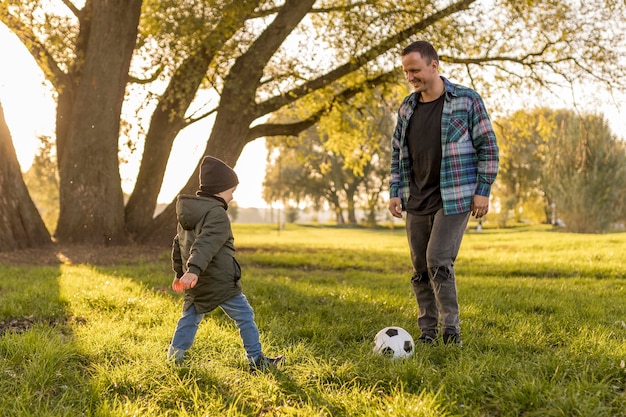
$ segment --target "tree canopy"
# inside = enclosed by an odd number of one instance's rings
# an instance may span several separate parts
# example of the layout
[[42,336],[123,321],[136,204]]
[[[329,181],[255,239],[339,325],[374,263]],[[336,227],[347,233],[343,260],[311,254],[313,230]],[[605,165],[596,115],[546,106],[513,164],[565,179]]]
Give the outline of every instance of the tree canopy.
[[[60,186],[60,211],[55,239],[68,242],[121,243],[129,240],[169,240],[175,231],[174,204],[154,218],[153,214],[167,164],[199,165],[200,160],[172,160],[171,153],[175,138],[184,129],[197,121],[212,118],[212,129],[206,133],[205,152],[234,165],[245,145],[256,138],[280,135],[295,135],[316,123],[337,99],[348,98],[365,88],[396,80],[399,49],[414,39],[428,39],[439,49],[444,74],[473,85],[484,95],[494,97],[493,102],[510,100],[518,93],[583,82],[604,82],[609,88],[622,88],[625,82],[624,47],[625,2],[611,0],[577,1],[532,0],[520,2],[501,0],[415,1],[345,0],[201,0],[195,1],[123,0],[63,0],[63,8],[46,0],[0,0],[0,20],[22,41],[44,73],[57,98],[56,141]],[[133,192],[124,205],[119,170],[119,147],[128,142],[142,154]],[[284,124],[267,122],[272,114],[304,98],[314,103],[299,120]],[[180,191],[189,194],[198,186],[195,172]]]
[[592,233],[609,231],[617,222],[626,220],[626,214],[623,203],[626,199],[626,144],[615,137],[603,116],[592,114],[578,114],[571,110],[553,110],[546,108],[538,108],[531,111],[518,111],[499,122],[497,131],[500,142],[501,156],[501,167],[496,193],[502,204],[502,221],[512,217],[516,220],[527,219],[535,212],[543,212],[545,221],[555,222],[553,215],[564,222],[570,231]]
[[[316,125],[292,137],[275,136],[266,141],[269,159],[264,184],[264,197],[267,203],[279,201],[284,204],[305,202],[316,211],[327,205],[333,210],[338,224],[346,223],[343,211],[347,211],[347,222],[353,224],[357,223],[356,209],[361,207],[366,213],[368,223],[375,224],[377,211],[383,206],[381,199],[382,192],[388,190],[386,178],[388,174],[391,154],[390,139],[395,125],[397,108],[407,91],[398,75],[397,83],[364,90],[348,100],[335,102],[331,108]],[[304,99],[296,108],[279,112],[280,117],[290,117],[296,120],[302,108],[311,105]]]

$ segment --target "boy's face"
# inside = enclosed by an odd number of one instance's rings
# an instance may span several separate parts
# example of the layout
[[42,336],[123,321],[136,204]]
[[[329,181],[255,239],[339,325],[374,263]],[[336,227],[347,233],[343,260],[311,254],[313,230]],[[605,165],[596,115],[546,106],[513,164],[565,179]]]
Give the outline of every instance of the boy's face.
[[237,187],[238,186],[235,186],[233,187],[217,194],[216,195],[222,198],[228,204],[229,202],[233,200],[233,194]]

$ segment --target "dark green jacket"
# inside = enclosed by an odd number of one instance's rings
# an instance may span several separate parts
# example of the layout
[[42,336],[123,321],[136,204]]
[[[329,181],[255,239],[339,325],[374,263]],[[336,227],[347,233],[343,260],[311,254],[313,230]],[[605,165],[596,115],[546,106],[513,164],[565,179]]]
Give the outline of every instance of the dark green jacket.
[[241,270],[235,258],[234,240],[229,219],[226,210],[227,206],[225,202],[217,197],[207,197],[187,195],[180,195],[177,199],[176,209],[178,223],[176,236],[173,241],[172,256],[172,267],[179,279],[186,271],[195,273],[199,276],[196,287],[185,290],[183,311],[186,311],[193,303],[197,313],[208,313],[225,301],[241,292],[241,286],[240,282]]

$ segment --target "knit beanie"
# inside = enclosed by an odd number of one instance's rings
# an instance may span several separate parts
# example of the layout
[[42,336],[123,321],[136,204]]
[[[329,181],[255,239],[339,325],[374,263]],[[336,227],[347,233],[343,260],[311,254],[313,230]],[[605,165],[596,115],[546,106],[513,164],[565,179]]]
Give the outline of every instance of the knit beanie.
[[221,160],[211,156],[205,156],[202,161],[199,174],[200,186],[201,191],[212,194],[217,194],[227,190],[239,184],[238,178],[234,170],[222,161]]

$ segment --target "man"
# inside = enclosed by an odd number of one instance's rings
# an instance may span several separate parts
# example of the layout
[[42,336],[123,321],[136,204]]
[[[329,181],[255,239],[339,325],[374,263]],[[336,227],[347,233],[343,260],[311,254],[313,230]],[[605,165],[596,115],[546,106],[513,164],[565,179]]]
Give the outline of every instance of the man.
[[393,216],[401,218],[403,209],[407,212],[406,229],[414,272],[411,280],[418,306],[418,324],[421,334],[417,341],[429,344],[437,342],[440,326],[444,344],[461,344],[459,312],[454,264],[470,214],[480,219],[488,213],[490,191],[498,170],[498,149],[495,135],[482,99],[474,90],[452,83],[439,75],[439,57],[433,46],[424,40],[410,44],[402,51],[401,58],[403,71],[408,82],[413,86],[414,92],[404,99],[399,109],[397,123],[392,140],[391,175],[389,209]]

